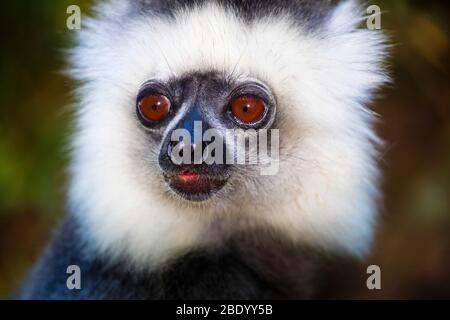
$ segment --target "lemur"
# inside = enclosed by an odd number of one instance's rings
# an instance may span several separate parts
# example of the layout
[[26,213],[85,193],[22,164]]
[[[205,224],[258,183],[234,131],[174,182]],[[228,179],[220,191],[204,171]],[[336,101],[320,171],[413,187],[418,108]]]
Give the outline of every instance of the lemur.
[[[22,299],[283,299],[314,298],[321,263],[332,256],[364,256],[370,249],[377,223],[380,171],[377,163],[380,141],[374,129],[375,115],[367,106],[374,94],[388,79],[384,66],[387,48],[385,36],[381,32],[361,27],[365,13],[355,0],[107,0],[96,3],[93,17],[84,17],[81,30],[77,31],[75,48],[70,52],[70,73],[78,85],[77,94],[76,127],[73,134],[67,214],[46,250],[30,274],[20,294]],[[170,154],[177,145],[172,138],[174,130],[183,129],[192,134],[195,122],[200,122],[205,130],[211,127],[224,136],[227,129],[251,130],[255,133],[279,130],[278,172],[271,175],[261,175],[261,164],[243,165],[224,163],[176,163]],[[66,286],[67,268],[71,265],[79,266],[81,273],[81,290],[71,290]],[[209,144],[202,141],[182,149],[182,153],[190,154],[207,149]],[[231,141],[224,138],[222,143],[228,155]]]

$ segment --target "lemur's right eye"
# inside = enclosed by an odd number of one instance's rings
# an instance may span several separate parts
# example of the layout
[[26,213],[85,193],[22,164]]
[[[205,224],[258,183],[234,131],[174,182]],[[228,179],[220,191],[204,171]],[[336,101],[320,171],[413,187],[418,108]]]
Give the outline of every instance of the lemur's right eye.
[[140,114],[145,120],[153,122],[158,122],[164,120],[168,116],[171,106],[171,102],[166,96],[162,95],[149,95],[142,97],[138,103],[138,109]]

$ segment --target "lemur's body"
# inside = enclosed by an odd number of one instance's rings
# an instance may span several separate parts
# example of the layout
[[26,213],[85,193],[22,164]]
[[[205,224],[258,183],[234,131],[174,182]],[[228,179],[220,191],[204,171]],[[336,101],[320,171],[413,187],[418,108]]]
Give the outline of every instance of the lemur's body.
[[[313,251],[290,245],[284,245],[277,241],[266,241],[255,246],[248,243],[242,244],[239,237],[218,251],[198,250],[185,254],[163,268],[154,268],[150,265],[145,269],[136,269],[123,259],[112,260],[107,256],[103,256],[91,251],[83,238],[78,235],[73,221],[67,221],[59,229],[54,240],[31,275],[32,280],[24,289],[22,298],[27,299],[235,299],[259,299],[304,298],[311,296],[318,257]],[[80,266],[81,273],[81,290],[68,290],[66,280],[69,276],[66,269],[72,265]]]
[[[99,298],[161,299],[168,298],[301,298],[310,296],[317,264],[323,254],[364,254],[370,245],[376,218],[377,197],[376,136],[372,129],[373,116],[364,106],[373,91],[386,80],[381,64],[384,53],[383,37],[378,32],[357,29],[362,16],[353,1],[323,0],[273,1],[269,0],[127,1],[110,0],[97,7],[97,18],[87,21],[79,36],[79,46],[72,52],[73,76],[81,82],[70,196],[70,213],[24,287],[22,298]],[[226,129],[280,130],[279,172],[272,176],[260,175],[260,165],[246,166],[223,164],[178,165],[170,156],[174,146],[170,139],[176,128],[193,132],[194,121],[201,121],[206,128],[214,128],[224,135]],[[81,268],[82,290],[68,290],[66,269],[72,264]],[[207,150],[205,144],[188,146],[191,152]],[[226,152],[231,140],[224,139]]]

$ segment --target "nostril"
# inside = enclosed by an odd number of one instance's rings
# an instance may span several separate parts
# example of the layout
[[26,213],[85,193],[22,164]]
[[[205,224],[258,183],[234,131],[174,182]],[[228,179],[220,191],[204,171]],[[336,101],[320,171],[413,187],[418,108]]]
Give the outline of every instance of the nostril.
[[175,147],[179,144],[180,144],[179,147],[180,148],[179,153],[180,156],[183,156],[183,152],[184,148],[183,147],[182,142],[171,141],[168,145],[167,148],[167,152],[169,159],[172,159],[172,154]]
[[[185,153],[187,151],[189,155],[189,150],[185,150],[185,148],[190,148],[181,141],[179,142],[175,141],[171,141],[167,146],[167,153],[168,157],[173,164],[174,162],[174,157],[173,159],[174,155],[176,160],[180,158],[184,160],[181,161],[184,161]],[[190,145],[191,152],[192,156],[194,153],[195,147],[194,143]]]

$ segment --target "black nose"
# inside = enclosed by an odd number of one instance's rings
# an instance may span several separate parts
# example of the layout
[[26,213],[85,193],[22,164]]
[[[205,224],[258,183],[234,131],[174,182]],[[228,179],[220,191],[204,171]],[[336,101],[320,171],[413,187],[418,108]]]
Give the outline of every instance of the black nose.
[[[167,153],[168,157],[173,164],[172,157],[172,153],[176,145],[177,146],[178,145],[179,152],[178,156],[183,157],[185,151],[190,150],[190,156],[191,164],[195,164],[196,163],[200,164],[200,162],[203,163],[202,156],[203,158],[203,153],[206,148],[208,144],[205,142],[200,142],[199,144],[193,143],[190,144],[190,149],[189,147],[185,147],[183,142],[181,140],[180,142],[176,141],[172,141],[168,144],[167,149]],[[197,158],[196,157],[196,153],[198,153]]]

